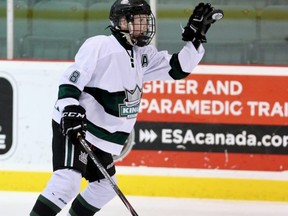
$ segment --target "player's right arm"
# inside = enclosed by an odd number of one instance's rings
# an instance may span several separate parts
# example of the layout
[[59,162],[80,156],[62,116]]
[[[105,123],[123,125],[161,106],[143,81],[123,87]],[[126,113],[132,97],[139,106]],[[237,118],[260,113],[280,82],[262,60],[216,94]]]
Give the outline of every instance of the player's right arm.
[[95,66],[96,68],[97,59],[90,59],[93,57],[97,58],[97,55],[95,54],[97,51],[94,40],[88,39],[83,44],[80,48],[75,57],[75,61],[65,70],[60,79],[59,84],[58,95],[58,99],[55,106],[59,113],[62,113],[65,107],[70,105],[74,105],[78,106],[80,97],[84,88],[90,80],[94,71]]

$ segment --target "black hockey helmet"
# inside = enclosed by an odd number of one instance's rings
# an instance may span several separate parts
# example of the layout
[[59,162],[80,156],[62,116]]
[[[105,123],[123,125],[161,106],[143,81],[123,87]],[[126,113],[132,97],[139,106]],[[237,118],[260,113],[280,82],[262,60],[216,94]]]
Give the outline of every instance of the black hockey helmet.
[[[155,34],[155,18],[148,3],[144,0],[116,0],[114,4],[111,7],[109,18],[114,29],[121,32],[126,38],[128,43],[132,45],[143,46],[148,45],[151,41]],[[146,17],[147,29],[145,33],[140,36],[135,36],[133,28],[134,20],[134,15],[147,15]],[[120,22],[121,18],[126,18],[128,26],[128,30],[123,31],[120,27]]]

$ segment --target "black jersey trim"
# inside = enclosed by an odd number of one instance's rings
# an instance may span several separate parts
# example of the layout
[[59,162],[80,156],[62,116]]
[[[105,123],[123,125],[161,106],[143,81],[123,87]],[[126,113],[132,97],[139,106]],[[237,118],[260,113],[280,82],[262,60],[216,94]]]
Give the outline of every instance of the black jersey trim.
[[72,215],[93,215],[101,209],[99,209],[91,205],[85,200],[84,199],[79,193],[75,200],[73,201],[70,209],[69,212]]
[[119,117],[119,104],[122,104],[126,97],[125,93],[124,91],[114,92],[109,92],[106,90],[105,90],[98,88],[86,87],[85,86],[84,91],[94,97],[95,100],[104,108],[105,112],[114,116]]
[[58,99],[69,98],[73,98],[77,100],[79,100],[81,93],[81,92],[78,88],[73,85],[67,84],[62,84],[64,85],[60,85],[59,88],[58,95]]
[[169,71],[169,75],[175,80],[177,80],[182,79],[187,77],[190,73],[184,72],[181,67],[178,56],[178,54],[173,54],[171,58],[169,64],[170,62],[171,70]]
[[[51,210],[51,214],[53,210],[53,214],[60,212],[61,209],[55,204],[42,195],[40,194],[38,198],[39,201],[50,208],[48,209]],[[48,210],[47,207],[46,210]]]
[[110,142],[117,144],[124,145],[124,144],[127,139],[129,135],[129,133],[117,131],[118,132],[111,133],[103,128],[100,127],[93,124],[92,122],[88,121],[87,122],[87,130],[95,136],[99,138],[107,141]]

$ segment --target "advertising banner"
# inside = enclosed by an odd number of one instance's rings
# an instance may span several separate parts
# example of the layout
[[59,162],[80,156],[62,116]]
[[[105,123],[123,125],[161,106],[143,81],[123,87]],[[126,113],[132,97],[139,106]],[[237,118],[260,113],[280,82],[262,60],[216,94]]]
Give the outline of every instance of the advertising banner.
[[16,143],[15,141],[16,137],[14,131],[15,133],[16,126],[15,122],[16,120],[15,116],[16,116],[15,108],[16,104],[15,105],[16,97],[16,91],[14,83],[10,76],[7,75],[0,72],[0,111],[0,159],[8,157],[13,151],[15,148]]
[[[240,170],[271,171],[280,171],[287,170],[288,164],[288,129],[288,71],[287,67],[199,65],[189,77],[183,80],[175,81],[155,81],[145,83],[141,90],[143,95],[138,120],[127,142],[133,145],[123,150],[124,157],[117,157],[117,166],[144,167]],[[7,170],[51,170],[51,115],[57,94],[58,82],[60,75],[71,63],[67,62],[37,62],[15,61],[1,61],[0,77],[0,156],[1,168]]]
[[118,162],[120,165],[170,167],[189,168],[255,170],[278,171],[288,169],[288,77],[284,76],[237,74],[192,74],[186,80],[172,81],[156,81],[145,83],[143,90],[143,98],[141,104],[141,110],[133,134],[134,138],[133,149],[122,161]]

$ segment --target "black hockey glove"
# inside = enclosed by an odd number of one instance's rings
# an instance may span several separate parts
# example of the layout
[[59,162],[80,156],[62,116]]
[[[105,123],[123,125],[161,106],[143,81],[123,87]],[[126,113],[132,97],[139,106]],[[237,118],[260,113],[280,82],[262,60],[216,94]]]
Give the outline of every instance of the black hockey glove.
[[78,132],[84,138],[85,138],[87,125],[86,120],[86,113],[85,109],[81,106],[74,105],[70,105],[65,107],[62,115],[61,124],[62,133],[64,136],[68,136],[69,140],[74,144],[78,144],[79,143],[78,138]]
[[223,18],[217,17],[215,17],[214,14],[216,12],[223,15],[223,11],[219,10],[215,10],[209,3],[205,4],[203,3],[199,3],[195,8],[192,14],[189,19],[187,24],[184,28],[182,35],[182,40],[185,41],[192,41],[196,49],[200,46],[201,43],[207,43],[206,34],[212,23],[213,23],[217,20]]

